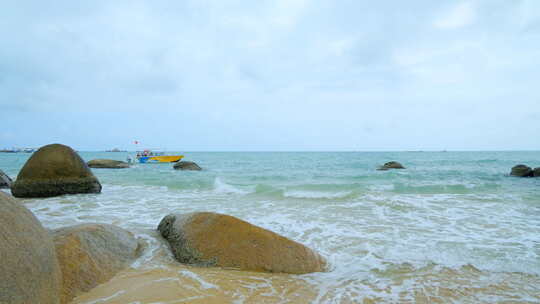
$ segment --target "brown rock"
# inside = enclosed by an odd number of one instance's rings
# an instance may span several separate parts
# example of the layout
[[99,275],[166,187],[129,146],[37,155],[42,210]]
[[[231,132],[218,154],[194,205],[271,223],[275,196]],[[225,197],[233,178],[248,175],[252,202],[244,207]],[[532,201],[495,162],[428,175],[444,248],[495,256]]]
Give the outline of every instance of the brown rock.
[[105,224],[83,224],[59,229],[53,231],[55,247],[62,273],[61,303],[67,303],[80,293],[86,292],[96,286],[109,280],[119,271],[127,267],[137,255],[138,243],[134,236],[129,232],[116,226]]
[[12,197],[0,191],[0,303],[12,303],[23,304],[30,303],[53,304],[59,303],[59,294],[61,279],[61,275],[53,244],[52,238],[33,214],[26,208]]
[[529,167],[525,165],[521,164],[512,167],[510,175],[520,177],[529,177],[533,176],[533,170]]
[[381,170],[398,169],[405,169],[405,167],[400,163],[395,161],[391,161],[386,163],[385,164],[377,169],[377,170]]
[[56,196],[64,194],[89,193],[97,193],[101,192],[101,185],[97,179],[77,153],[67,146],[59,144],[53,144],[42,147],[31,156],[20,171],[15,182],[12,186],[12,194],[17,197],[47,197]]
[[188,170],[199,171],[203,169],[194,162],[188,161],[181,161],[174,164],[173,168],[177,170]]
[[170,214],[163,218],[158,227],[161,234],[168,241],[177,260],[183,263],[204,266],[215,266],[245,270],[288,273],[299,274],[324,271],[326,266],[326,260],[315,252],[305,246],[270,231],[231,216],[207,212],[183,214]]
[[115,169],[128,168],[130,167],[128,163],[122,161],[106,159],[95,159],[88,162],[87,163],[88,167],[93,168],[108,168]]
[[0,172],[0,189],[3,188],[11,188],[12,184],[12,181],[10,177],[5,174],[1,169]]

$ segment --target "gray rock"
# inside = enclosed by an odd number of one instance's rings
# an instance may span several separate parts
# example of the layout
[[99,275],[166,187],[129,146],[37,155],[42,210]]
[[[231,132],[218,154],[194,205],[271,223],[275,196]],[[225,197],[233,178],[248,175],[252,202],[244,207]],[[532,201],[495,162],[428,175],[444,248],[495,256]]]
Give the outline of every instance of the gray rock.
[[201,266],[212,266],[255,271],[278,272],[299,274],[326,271],[326,262],[324,258],[314,251],[301,244],[270,231],[231,216],[208,212],[197,212],[185,214],[170,214],[163,218],[158,227],[159,232],[169,243],[175,257],[179,262]]
[[5,188],[11,188],[13,182],[12,181],[10,177],[5,174],[1,169],[0,172],[0,189]]
[[533,171],[533,177],[540,177],[540,167],[536,167],[538,168],[534,168]]
[[400,163],[395,161],[391,161],[386,163],[385,164],[377,169],[377,170],[381,170],[398,169],[405,169],[405,167]]
[[59,144],[52,144],[42,147],[31,156],[20,171],[11,189],[12,194],[17,197],[48,197],[66,194],[87,193],[101,193],[101,185],[86,164],[74,150],[67,146]]
[[95,159],[88,162],[87,163],[88,167],[93,168],[106,168],[117,169],[128,168],[131,166],[127,163],[122,161],[107,159]]
[[199,171],[203,169],[194,162],[188,161],[180,161],[173,165],[174,169],[179,170],[190,170]]
[[61,274],[52,238],[33,214],[23,205],[11,196],[0,191],[0,303],[12,303],[23,304],[27,303],[58,304],[60,300],[59,292],[61,285]]
[[61,303],[69,303],[75,296],[88,291],[96,286],[109,280],[118,272],[128,266],[138,256],[138,243],[133,234],[119,227],[107,224],[92,224],[79,225],[57,229],[52,232],[57,255],[62,274],[62,280]]
[[529,167],[525,165],[521,164],[512,167],[510,175],[520,177],[532,177],[533,175],[533,170]]

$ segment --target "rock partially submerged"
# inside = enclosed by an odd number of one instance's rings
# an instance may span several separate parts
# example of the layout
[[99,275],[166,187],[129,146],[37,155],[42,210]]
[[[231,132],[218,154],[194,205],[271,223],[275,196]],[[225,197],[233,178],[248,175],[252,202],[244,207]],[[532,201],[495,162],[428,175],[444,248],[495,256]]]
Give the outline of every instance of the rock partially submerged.
[[398,169],[405,169],[405,167],[400,163],[395,161],[391,161],[386,163],[385,164],[377,169],[377,170],[381,170]]
[[199,166],[199,165],[194,162],[188,161],[181,161],[174,164],[173,168],[177,170],[188,170],[199,171],[203,169]]
[[53,304],[59,303],[59,294],[61,279],[61,275],[52,239],[49,234],[33,214],[26,208],[12,197],[0,191],[0,303],[30,303]]
[[13,182],[12,182],[11,178],[7,175],[1,170],[0,171],[0,189],[5,188],[11,188]]
[[111,279],[117,272],[127,267],[137,255],[138,249],[138,242],[130,232],[116,226],[105,224],[83,224],[74,226],[53,230],[54,242],[62,274],[61,303],[67,303],[79,294],[88,291],[94,287]]
[[179,262],[201,266],[214,266],[255,271],[277,272],[299,274],[324,271],[326,267],[326,261],[319,254],[303,245],[272,232],[239,219],[228,215],[206,212],[183,214],[170,214],[163,218],[158,227],[159,232],[169,243],[174,255]]
[[86,164],[74,150],[67,146],[59,144],[53,144],[42,147],[31,156],[20,171],[15,182],[12,186],[11,190],[13,195],[17,197],[48,197],[66,194],[87,193],[97,193],[101,192],[101,185],[97,179],[92,173]]
[[540,167],[536,167],[538,168],[534,168],[533,171],[533,177],[540,177]]
[[513,167],[512,167],[510,175],[520,177],[532,177],[534,173],[532,169],[528,166],[521,164],[520,164]]
[[107,159],[95,159],[88,162],[87,163],[88,167],[93,168],[106,168],[117,169],[128,168],[131,166],[127,163],[122,161]]

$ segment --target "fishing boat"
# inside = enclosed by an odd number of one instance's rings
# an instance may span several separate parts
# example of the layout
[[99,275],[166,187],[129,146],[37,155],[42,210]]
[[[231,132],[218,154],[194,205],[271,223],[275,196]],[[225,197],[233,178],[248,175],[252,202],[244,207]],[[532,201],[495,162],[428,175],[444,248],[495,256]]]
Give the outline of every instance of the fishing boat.
[[158,152],[150,150],[144,150],[142,151],[137,151],[136,158],[139,162],[140,163],[166,163],[177,162],[182,159],[185,155],[169,155],[164,152]]

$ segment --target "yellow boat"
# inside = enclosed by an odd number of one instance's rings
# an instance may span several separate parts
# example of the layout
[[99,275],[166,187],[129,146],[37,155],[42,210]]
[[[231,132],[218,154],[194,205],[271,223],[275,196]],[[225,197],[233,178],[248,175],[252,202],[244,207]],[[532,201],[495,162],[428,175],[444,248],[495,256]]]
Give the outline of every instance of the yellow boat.
[[181,160],[184,156],[185,155],[166,155],[165,152],[154,152],[150,150],[145,150],[143,151],[137,151],[137,155],[136,156],[137,160],[141,163],[166,163],[177,162]]

